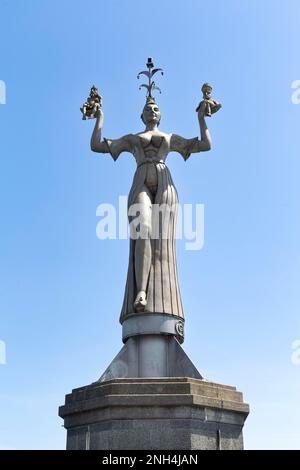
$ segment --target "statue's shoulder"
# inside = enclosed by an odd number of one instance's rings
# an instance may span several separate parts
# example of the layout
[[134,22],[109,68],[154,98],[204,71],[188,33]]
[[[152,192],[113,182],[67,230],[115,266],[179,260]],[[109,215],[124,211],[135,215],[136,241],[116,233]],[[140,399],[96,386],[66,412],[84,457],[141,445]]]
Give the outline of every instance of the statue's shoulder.
[[127,141],[134,145],[138,140],[139,136],[139,134],[134,134],[130,133],[123,137],[127,140]]

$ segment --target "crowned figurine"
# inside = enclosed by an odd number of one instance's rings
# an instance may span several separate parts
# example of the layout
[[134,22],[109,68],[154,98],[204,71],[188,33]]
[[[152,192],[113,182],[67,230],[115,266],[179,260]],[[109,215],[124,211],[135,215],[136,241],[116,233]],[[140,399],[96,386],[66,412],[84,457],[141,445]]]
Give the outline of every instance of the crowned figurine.
[[203,100],[201,101],[196,109],[196,113],[197,112],[203,113],[201,114],[205,116],[211,117],[211,115],[215,113],[221,108],[221,104],[211,98],[212,88],[212,86],[208,83],[204,83],[201,89],[201,90],[203,94]]
[[102,104],[102,98],[99,94],[97,88],[93,85],[91,89],[90,94],[86,101],[80,109],[83,115],[82,118],[83,120],[96,118],[96,115],[97,111],[101,108]]

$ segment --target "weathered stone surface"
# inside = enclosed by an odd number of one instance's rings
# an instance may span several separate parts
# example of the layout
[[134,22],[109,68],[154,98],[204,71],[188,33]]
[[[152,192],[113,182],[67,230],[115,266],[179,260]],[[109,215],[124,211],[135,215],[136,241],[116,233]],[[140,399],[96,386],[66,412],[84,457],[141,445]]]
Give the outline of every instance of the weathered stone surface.
[[64,424],[67,430],[67,449],[142,449],[146,450],[171,449],[243,449],[242,427],[249,412],[249,406],[243,402],[242,394],[233,387],[195,379],[183,378],[166,378],[154,379],[120,379],[94,384],[76,389],[66,397],[65,405],[60,407],[59,414],[64,420]]

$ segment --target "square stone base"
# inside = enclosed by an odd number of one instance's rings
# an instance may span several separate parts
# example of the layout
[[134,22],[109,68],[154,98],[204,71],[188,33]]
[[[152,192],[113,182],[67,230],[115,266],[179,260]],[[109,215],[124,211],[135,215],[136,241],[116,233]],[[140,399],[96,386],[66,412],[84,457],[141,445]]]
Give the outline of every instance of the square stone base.
[[59,408],[59,414],[64,420],[64,425],[67,430],[67,450],[74,450],[202,450],[224,449],[237,450],[243,449],[242,431],[245,420],[249,412],[249,406],[243,402],[242,393],[238,392],[235,387],[222,385],[203,380],[186,378],[127,378],[99,382],[73,390],[66,398],[65,405]]

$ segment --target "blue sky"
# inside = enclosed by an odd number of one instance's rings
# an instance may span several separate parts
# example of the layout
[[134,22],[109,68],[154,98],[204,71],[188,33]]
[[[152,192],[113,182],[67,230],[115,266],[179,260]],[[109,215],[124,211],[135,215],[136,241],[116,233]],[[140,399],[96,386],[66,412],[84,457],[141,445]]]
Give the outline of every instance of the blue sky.
[[177,243],[179,275],[186,320],[185,350],[203,375],[213,381],[237,386],[252,409],[244,429],[245,448],[300,448],[299,418],[300,366],[292,363],[292,342],[300,338],[299,297],[300,256],[300,192],[299,129],[300,107],[292,103],[292,82],[300,78],[299,53],[300,4],[297,0],[157,1],[87,0],[83,2],[51,0],[0,0],[0,79],[6,83],[6,105],[0,105],[1,198],[0,267],[0,340],[6,343],[6,365],[0,365],[0,449],[64,449],[66,436],[56,409],[63,403],[65,394],[98,378],[121,347],[121,328],[118,322],[127,270],[128,240],[99,240],[96,236],[96,207],[103,202],[117,204],[119,195],[127,195],[135,167],[133,157],[124,153],[116,163],[108,156],[92,154],[88,146],[93,123],[82,121],[79,110],[93,83],[100,87],[105,115],[104,135],[111,138],[142,130],[140,114],[144,101],[144,91],[138,91],[137,71],[143,70],[147,57],[152,56],[156,65],[165,68],[165,75],[158,80],[163,93],[157,99],[162,113],[161,130],[191,137],[199,135],[195,108],[201,98],[200,87],[205,80],[214,85],[214,96],[224,104],[222,110],[208,121],[214,147],[209,153],[194,155],[186,162],[177,154],[169,154],[168,162],[182,203],[205,204],[205,244],[201,251],[186,251],[184,240]]

